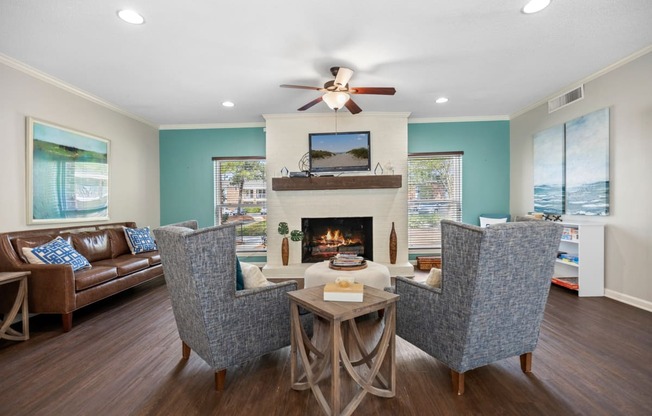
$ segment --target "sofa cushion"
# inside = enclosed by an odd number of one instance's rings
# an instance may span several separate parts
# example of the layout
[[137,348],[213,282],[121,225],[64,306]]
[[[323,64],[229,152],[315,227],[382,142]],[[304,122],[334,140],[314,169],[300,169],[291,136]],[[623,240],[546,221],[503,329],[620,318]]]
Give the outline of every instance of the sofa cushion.
[[111,246],[108,232],[104,230],[100,231],[86,232],[77,233],[72,235],[72,240],[74,248],[82,255],[88,259],[92,263],[100,260],[112,258]]
[[84,290],[111,280],[119,276],[116,267],[95,265],[90,269],[83,269],[75,272],[75,290],[78,291]]
[[79,253],[65,240],[62,237],[58,237],[53,240],[43,245],[33,248],[23,247],[23,253],[30,264],[70,264],[74,271],[91,266],[87,259]]
[[93,263],[93,266],[100,266],[115,267],[117,270],[118,276],[124,276],[149,267],[149,262],[147,258],[141,258],[131,255],[125,255],[112,259],[107,259]]
[[151,235],[149,227],[137,228],[129,228],[125,227],[124,231],[126,239],[132,254],[135,254],[145,252],[158,250],[153,238]]
[[111,244],[112,257],[115,258],[125,254],[130,254],[130,249],[127,243],[125,233],[123,228],[114,228],[108,230],[110,238]]
[[140,253],[133,255],[140,258],[146,258],[149,262],[150,266],[153,265],[160,264],[161,262],[161,257],[159,251],[149,251],[151,252]]

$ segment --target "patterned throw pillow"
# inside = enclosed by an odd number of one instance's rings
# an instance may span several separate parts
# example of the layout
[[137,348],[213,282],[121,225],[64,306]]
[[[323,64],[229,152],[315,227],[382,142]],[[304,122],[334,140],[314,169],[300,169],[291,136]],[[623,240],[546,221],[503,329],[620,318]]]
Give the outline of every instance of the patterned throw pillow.
[[243,273],[239,259],[238,259],[236,255],[236,262],[235,260],[236,266],[236,290],[241,290],[245,289],[244,282],[244,278]]
[[59,237],[43,245],[31,249],[27,247],[23,248],[23,252],[29,262],[33,264],[70,264],[74,271],[84,268],[90,268],[91,266],[87,259],[79,253],[66,241],[60,237]]
[[149,227],[139,228],[130,228],[124,227],[124,229],[126,240],[133,255],[134,254],[158,250],[155,242],[151,235]]

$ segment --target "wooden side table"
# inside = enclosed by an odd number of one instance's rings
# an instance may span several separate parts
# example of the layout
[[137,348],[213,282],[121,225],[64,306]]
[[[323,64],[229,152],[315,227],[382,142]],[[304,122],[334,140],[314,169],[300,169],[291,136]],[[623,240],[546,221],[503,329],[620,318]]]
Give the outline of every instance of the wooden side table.
[[[5,314],[4,321],[0,321],[0,338],[16,341],[29,340],[29,325],[28,302],[28,290],[27,279],[31,272],[26,271],[24,272],[0,272],[0,285],[2,285],[14,282],[19,282],[19,286],[14,304],[8,314]],[[22,308],[22,316],[23,330],[22,334],[10,327],[16,317],[18,312]]]
[[[323,301],[323,285],[310,288],[289,292],[291,307],[291,377],[292,389],[303,390],[311,389],[325,414],[333,416],[351,415],[367,393],[382,397],[394,397],[396,376],[395,361],[395,338],[396,302],[400,296],[364,285],[363,302]],[[330,326],[328,342],[323,351],[318,349],[303,330],[299,316],[299,307],[303,307],[328,321]],[[362,340],[354,318],[385,309],[385,327],[377,345],[369,351]],[[340,364],[361,388],[341,411]],[[331,368],[330,395],[330,404],[326,399],[319,385],[325,370],[329,363]],[[351,343],[357,348],[362,358],[351,362],[352,348],[345,348],[347,333],[352,337]],[[387,379],[379,372],[387,355],[389,362]],[[355,370],[359,366],[367,366],[365,371]],[[299,373],[299,361],[302,368]]]

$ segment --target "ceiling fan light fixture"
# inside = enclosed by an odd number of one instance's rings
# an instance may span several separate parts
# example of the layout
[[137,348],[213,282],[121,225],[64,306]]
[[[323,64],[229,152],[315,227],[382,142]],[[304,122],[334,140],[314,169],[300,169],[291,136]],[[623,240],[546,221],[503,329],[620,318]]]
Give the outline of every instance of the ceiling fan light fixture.
[[550,5],[551,1],[552,0],[531,0],[523,7],[522,12],[525,14],[531,14],[536,13],[544,9]]
[[353,70],[352,70],[348,68],[340,67],[338,70],[336,77],[334,81],[334,84],[339,87],[344,87],[347,85],[353,74]]
[[323,95],[323,101],[328,105],[330,109],[334,110],[338,110],[342,108],[350,98],[349,94],[339,91],[332,91]]

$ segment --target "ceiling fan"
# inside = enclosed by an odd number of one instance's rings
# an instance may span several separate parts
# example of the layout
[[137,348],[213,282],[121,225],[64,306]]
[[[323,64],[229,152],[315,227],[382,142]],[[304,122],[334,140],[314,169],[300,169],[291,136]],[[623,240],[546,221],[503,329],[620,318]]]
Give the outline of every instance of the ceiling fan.
[[395,95],[396,91],[394,87],[350,87],[348,83],[354,73],[352,69],[341,67],[331,67],[330,70],[335,79],[325,83],[323,87],[317,87],[283,84],[279,87],[316,90],[324,93],[323,95],[299,108],[298,111],[305,111],[323,100],[332,109],[336,111],[345,106],[353,115],[359,113],[363,110],[349,97],[353,94]]

